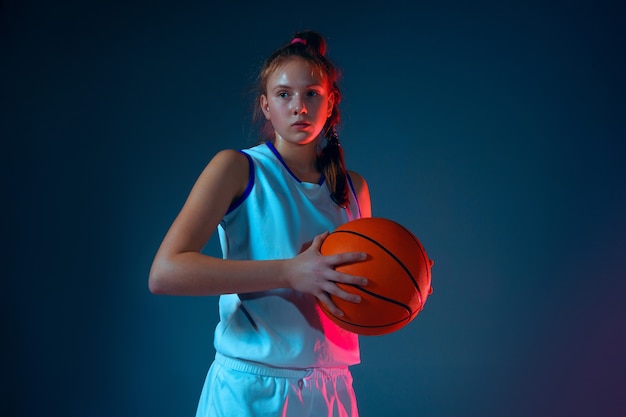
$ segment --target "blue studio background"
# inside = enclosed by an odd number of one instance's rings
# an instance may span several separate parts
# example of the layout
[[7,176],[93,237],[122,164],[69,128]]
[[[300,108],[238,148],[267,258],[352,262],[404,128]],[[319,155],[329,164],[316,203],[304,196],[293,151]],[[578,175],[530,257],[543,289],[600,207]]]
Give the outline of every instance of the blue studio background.
[[[219,149],[250,147],[249,89],[260,61],[298,29],[313,28],[328,36],[330,56],[343,69],[342,138],[349,166],[364,175],[371,187],[374,215],[394,219],[414,231],[436,263],[433,270],[434,293],[415,322],[391,335],[361,338],[363,363],[353,369],[361,416],[626,416],[626,294],[625,41],[626,9],[623,2],[596,1],[540,2],[517,1],[363,2],[352,6],[339,2],[315,2],[71,1],[44,2],[0,0],[1,117],[3,202],[2,321],[2,416],[192,416],[213,353],[212,332],[217,320],[217,298],[157,297],[147,291],[148,270],[158,245],[204,165]],[[205,252],[219,256],[218,244],[212,239]]]

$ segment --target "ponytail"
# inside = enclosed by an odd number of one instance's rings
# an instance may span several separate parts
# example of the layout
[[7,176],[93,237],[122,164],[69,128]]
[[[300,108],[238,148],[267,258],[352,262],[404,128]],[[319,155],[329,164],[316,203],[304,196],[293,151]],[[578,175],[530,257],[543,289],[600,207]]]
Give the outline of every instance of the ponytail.
[[344,208],[349,204],[348,194],[349,194],[343,150],[339,142],[338,136],[335,127],[333,126],[326,131],[326,145],[319,154],[317,160],[318,168],[324,175],[328,186],[331,192],[331,198],[335,203]]

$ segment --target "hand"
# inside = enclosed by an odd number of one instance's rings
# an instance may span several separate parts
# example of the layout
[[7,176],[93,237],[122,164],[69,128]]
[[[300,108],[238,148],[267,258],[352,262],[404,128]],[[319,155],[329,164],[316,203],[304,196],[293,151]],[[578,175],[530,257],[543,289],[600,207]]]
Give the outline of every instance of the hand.
[[325,232],[316,236],[309,247],[295,257],[287,261],[288,269],[287,278],[290,287],[296,290],[314,295],[327,307],[332,314],[343,317],[343,313],[333,302],[329,295],[336,296],[350,302],[358,303],[362,299],[357,295],[351,294],[341,289],[336,283],[354,284],[362,286],[367,284],[366,278],[338,272],[334,268],[342,264],[362,261],[366,259],[367,255],[361,252],[348,252],[327,256],[323,256],[320,252],[322,243],[329,233]]

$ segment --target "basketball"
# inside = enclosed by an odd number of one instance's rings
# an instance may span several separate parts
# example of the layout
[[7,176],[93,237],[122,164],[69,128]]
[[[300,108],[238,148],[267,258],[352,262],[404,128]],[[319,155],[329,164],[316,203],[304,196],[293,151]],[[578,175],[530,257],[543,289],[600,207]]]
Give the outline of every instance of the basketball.
[[364,286],[339,283],[337,285],[346,291],[361,296],[361,303],[352,303],[332,295],[330,299],[346,314],[341,317],[334,316],[323,303],[319,302],[321,308],[331,320],[341,327],[352,332],[363,335],[383,335],[399,330],[412,321],[424,307],[427,297],[432,293],[431,282],[431,263],[421,243],[411,231],[394,221],[384,218],[361,218],[341,225],[327,236],[320,249],[322,255],[331,255],[346,252],[363,252],[368,255],[366,260],[337,266],[336,270],[347,274],[361,276],[368,279],[368,284]]

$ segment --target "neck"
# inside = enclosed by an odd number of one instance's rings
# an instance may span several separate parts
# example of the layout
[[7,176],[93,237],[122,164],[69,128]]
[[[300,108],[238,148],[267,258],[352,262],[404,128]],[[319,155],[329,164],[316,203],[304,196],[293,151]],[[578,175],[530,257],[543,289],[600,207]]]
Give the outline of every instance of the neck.
[[286,164],[301,180],[305,181],[316,182],[319,178],[320,173],[317,167],[317,139],[306,144],[294,144],[277,137],[274,142],[274,146],[279,153]]

